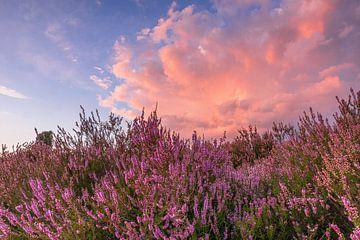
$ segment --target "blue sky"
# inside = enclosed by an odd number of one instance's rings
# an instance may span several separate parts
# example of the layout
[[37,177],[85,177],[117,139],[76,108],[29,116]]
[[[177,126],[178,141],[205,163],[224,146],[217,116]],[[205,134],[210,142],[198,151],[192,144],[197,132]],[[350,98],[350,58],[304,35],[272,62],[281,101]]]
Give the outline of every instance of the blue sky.
[[231,136],[239,128],[254,124],[261,130],[269,129],[274,121],[296,122],[300,114],[311,106],[328,116],[336,110],[335,96],[345,97],[351,87],[358,91],[360,84],[360,1],[312,0],[301,1],[285,0],[200,0],[196,1],[184,0],[120,0],[116,1],[98,0],[79,1],[1,0],[0,7],[0,143],[10,146],[19,142],[30,141],[35,138],[34,126],[40,131],[49,130],[55,131],[58,125],[70,130],[76,125],[81,104],[89,112],[98,108],[103,119],[112,111],[130,120],[140,112],[143,107],[149,112],[158,104],[158,112],[166,126],[188,137],[194,130],[212,137],[221,136],[225,130]]
[[[62,1],[6,0],[0,2],[0,31],[2,36],[0,40],[0,86],[3,90],[0,94],[0,142],[9,145],[34,139],[34,126],[41,130],[56,130],[57,125],[71,129],[78,118],[81,104],[88,111],[98,108],[103,117],[107,116],[111,110],[99,107],[97,99],[97,95],[105,93],[103,89],[98,87],[89,77],[94,75],[114,81],[121,81],[113,76],[108,70],[112,60],[112,49],[115,42],[120,36],[126,36],[130,39],[136,37],[136,33],[144,27],[156,24],[158,18],[165,15],[172,2],[163,0],[149,1],[122,0],[118,1]],[[190,1],[182,1],[179,5],[187,5]],[[17,94],[5,94],[12,89]]]

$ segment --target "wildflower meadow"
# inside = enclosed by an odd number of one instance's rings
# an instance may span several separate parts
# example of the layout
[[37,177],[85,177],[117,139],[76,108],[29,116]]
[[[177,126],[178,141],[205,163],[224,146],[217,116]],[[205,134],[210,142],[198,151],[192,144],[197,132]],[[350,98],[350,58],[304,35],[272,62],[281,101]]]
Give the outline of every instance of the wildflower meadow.
[[300,116],[297,126],[275,122],[272,129],[266,132],[258,132],[255,126],[240,130],[234,139],[222,138],[209,140],[194,133],[191,138],[187,139],[163,125],[155,110],[148,118],[143,114],[130,122],[125,122],[121,117],[111,114],[106,121],[101,120],[97,112],[87,115],[83,109],[73,133],[60,128],[53,136],[51,144],[39,140],[19,146],[10,152],[4,146],[0,158],[0,239],[210,239],[360,239],[360,92],[352,91],[347,99],[337,99],[339,107],[333,118],[327,119],[311,109]]

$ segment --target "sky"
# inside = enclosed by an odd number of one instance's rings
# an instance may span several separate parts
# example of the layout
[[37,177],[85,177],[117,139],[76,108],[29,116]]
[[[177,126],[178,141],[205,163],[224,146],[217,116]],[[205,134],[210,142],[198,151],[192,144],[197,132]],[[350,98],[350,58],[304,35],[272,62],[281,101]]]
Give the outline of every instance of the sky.
[[139,115],[144,107],[147,114],[156,108],[164,125],[186,137],[194,131],[209,137],[222,136],[225,130],[230,138],[241,128],[253,123],[261,130],[271,128],[273,122],[296,123],[303,111],[311,107],[329,117],[338,107],[334,96],[347,97],[350,87],[360,91],[360,2],[356,0],[200,0],[196,1],[134,0],[109,1],[105,0],[71,1],[0,0],[0,143],[9,145],[35,140],[34,126],[40,131],[51,130],[55,131],[58,125],[70,130],[75,126],[82,105],[88,112],[98,109],[104,120],[111,111],[129,120]]

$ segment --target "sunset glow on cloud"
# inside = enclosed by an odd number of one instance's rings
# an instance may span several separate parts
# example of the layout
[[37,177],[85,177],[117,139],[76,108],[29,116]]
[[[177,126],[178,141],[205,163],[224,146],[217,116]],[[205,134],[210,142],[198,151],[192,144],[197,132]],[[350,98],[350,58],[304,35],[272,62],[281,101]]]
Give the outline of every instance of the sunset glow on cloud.
[[233,133],[241,127],[245,127],[250,124],[256,124],[261,130],[271,127],[273,121],[294,121],[302,112],[312,106],[317,110],[327,113],[334,109],[335,103],[334,95],[343,96],[352,87],[357,89],[360,85],[359,71],[360,49],[359,43],[360,4],[355,1],[340,1],[318,0],[295,1],[285,0],[275,5],[274,1],[258,0],[245,0],[220,1],[214,0],[213,5],[214,11],[199,9],[193,4],[179,10],[174,2],[168,11],[167,16],[159,19],[156,25],[139,29],[136,42],[132,42],[122,35],[114,46],[114,60],[111,68],[113,74],[122,81],[107,94],[99,98],[99,104],[131,119],[144,108],[148,113],[158,105],[158,112],[166,126],[189,135],[194,129],[209,136],[219,136],[225,131]]
[[252,124],[263,130],[271,128],[273,122],[283,121],[295,124],[302,113],[311,107],[329,117],[336,109],[336,95],[345,98],[351,87],[355,90],[360,89],[360,2],[356,0],[201,0],[123,0],[55,1],[23,0],[5,1],[0,4],[0,28],[2,35],[0,41],[0,142],[9,145],[34,139],[34,128],[56,131],[58,125],[72,129],[82,105],[88,112],[98,109],[103,120],[111,111],[131,121],[144,110],[147,115],[156,108],[163,124],[187,137],[195,130],[209,138],[222,136],[225,130],[228,137],[233,137],[239,129]]

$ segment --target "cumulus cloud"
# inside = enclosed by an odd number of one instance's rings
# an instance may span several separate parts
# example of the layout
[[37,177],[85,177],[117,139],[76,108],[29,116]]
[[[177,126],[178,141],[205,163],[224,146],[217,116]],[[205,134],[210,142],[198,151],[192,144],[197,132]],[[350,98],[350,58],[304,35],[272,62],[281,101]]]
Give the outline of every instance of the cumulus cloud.
[[13,89],[0,85],[0,94],[6,96],[14,98],[22,99],[26,99],[27,97],[24,95]]
[[[123,37],[114,44],[114,62],[112,66],[112,73],[123,81],[104,97],[99,97],[100,105],[130,118],[134,116],[144,107],[148,111],[153,110],[157,102],[159,114],[167,126],[188,136],[194,129],[208,136],[219,136],[225,131],[232,133],[237,129],[254,123],[261,129],[271,127],[273,121],[295,121],[301,112],[311,106],[326,113],[335,109],[334,95],[345,95],[350,87],[359,88],[360,84],[357,77],[360,71],[360,45],[360,36],[349,33],[359,31],[360,21],[356,9],[360,6],[357,1],[313,0],[300,1],[282,0],[278,6],[269,0],[241,0],[221,1],[213,0],[215,11],[198,10],[194,4],[179,10],[173,2],[166,17],[159,19],[157,25],[139,31],[136,42],[128,42]],[[344,24],[353,28],[344,29]]]

